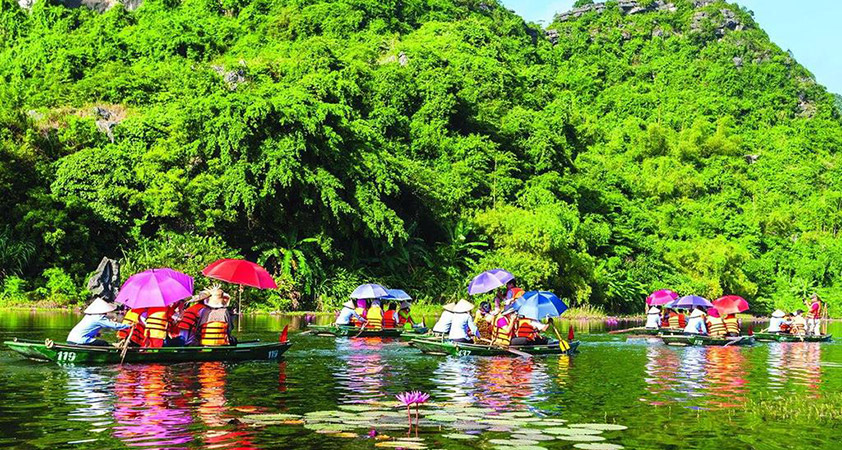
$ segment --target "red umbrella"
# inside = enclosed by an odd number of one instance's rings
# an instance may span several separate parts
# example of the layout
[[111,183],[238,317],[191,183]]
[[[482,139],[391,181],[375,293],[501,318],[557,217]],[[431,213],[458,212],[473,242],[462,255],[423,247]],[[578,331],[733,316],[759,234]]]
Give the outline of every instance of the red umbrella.
[[[206,267],[202,272],[207,277],[240,285],[238,301],[238,312],[241,312],[241,301],[243,286],[248,286],[260,289],[276,289],[278,286],[269,273],[262,267],[254,263],[245,260],[237,259],[220,259]],[[238,317],[238,331],[240,328],[241,322]]]
[[646,304],[650,306],[654,306],[663,305],[668,303],[674,300],[680,298],[678,294],[673,291],[666,289],[656,291],[649,295],[646,299]]
[[237,259],[220,259],[206,267],[202,272],[204,276],[235,284],[254,287],[260,289],[274,289],[278,287],[269,273],[262,267],[254,263],[245,260]]
[[741,297],[734,295],[729,295],[717,299],[711,303],[718,309],[720,313],[726,315],[731,314],[735,314],[747,311],[750,307],[747,301]]

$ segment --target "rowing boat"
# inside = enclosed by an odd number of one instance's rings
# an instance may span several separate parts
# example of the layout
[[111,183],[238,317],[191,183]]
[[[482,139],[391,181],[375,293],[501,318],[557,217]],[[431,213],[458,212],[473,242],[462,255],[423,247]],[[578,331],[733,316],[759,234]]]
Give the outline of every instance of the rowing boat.
[[740,346],[751,345],[755,343],[755,338],[751,336],[716,338],[698,335],[663,335],[661,338],[665,344],[675,346]]
[[[458,343],[448,340],[414,339],[409,344],[424,353],[438,355],[471,356],[510,356],[514,355],[505,348],[488,345],[484,345],[465,343]],[[570,350],[562,350],[557,342],[545,345],[521,346],[510,346],[511,349],[533,355],[571,354],[576,352],[580,342],[578,341],[570,341]]]
[[789,334],[773,333],[762,333],[758,332],[753,335],[757,341],[798,342],[827,342],[832,340],[832,335],[828,334],[826,335],[807,335],[801,336]]
[[[126,350],[124,363],[188,362],[221,361],[268,360],[277,360],[291,346],[290,342],[249,342],[231,346],[197,347],[178,347],[144,348],[130,347]],[[12,341],[7,341],[3,343],[12,350],[30,359],[63,363],[86,364],[114,364],[121,363],[121,348],[113,347],[80,345],[47,341],[24,340],[16,338]]]
[[330,325],[308,325],[308,330],[312,330],[314,334],[321,336],[335,336],[340,337],[344,336],[351,337],[400,337],[404,333],[402,329],[393,328],[377,329],[361,329],[360,327],[352,326]]

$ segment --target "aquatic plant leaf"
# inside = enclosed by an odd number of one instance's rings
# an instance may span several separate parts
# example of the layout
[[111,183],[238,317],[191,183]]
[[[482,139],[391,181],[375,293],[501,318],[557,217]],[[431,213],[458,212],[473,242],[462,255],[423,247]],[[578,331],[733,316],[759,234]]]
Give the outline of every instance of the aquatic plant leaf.
[[441,415],[430,415],[426,416],[426,419],[431,420],[437,422],[454,422],[458,420],[458,418],[454,416],[450,415],[445,415],[439,414]]
[[517,412],[504,412],[499,414],[499,416],[504,417],[525,418],[534,417],[535,415],[531,413],[527,412],[519,411],[515,411]]
[[598,430],[607,431],[618,431],[625,430],[629,427],[617,424],[608,424],[588,423],[583,424],[569,424],[568,427],[575,428],[582,428]]
[[578,443],[573,445],[573,447],[578,449],[585,450],[621,450],[625,448],[621,445],[608,443]]
[[590,442],[602,441],[606,439],[601,436],[593,435],[561,435],[556,437],[558,438],[556,439],[569,441]]
[[554,435],[566,435],[570,436],[581,435],[597,435],[602,433],[602,430],[597,430],[586,428],[568,428],[561,427],[557,428],[552,428],[544,429],[543,433]]
[[375,444],[375,447],[401,448],[408,450],[424,450],[428,448],[427,446],[422,443],[418,442],[400,441],[383,441]]
[[477,435],[458,433],[453,433],[449,434],[445,434],[441,436],[447,438],[449,439],[460,440],[471,440],[476,439],[479,437]]
[[335,434],[334,433],[334,437],[348,438],[355,438],[360,437],[360,435],[356,433],[350,432],[340,432]]
[[528,440],[541,441],[545,441],[554,440],[556,437],[543,434],[535,433],[529,433],[527,434],[515,434],[511,435],[511,438],[521,440],[521,439]]
[[376,406],[371,405],[357,404],[348,404],[344,405],[340,405],[337,407],[341,410],[358,412],[371,411],[377,409]]

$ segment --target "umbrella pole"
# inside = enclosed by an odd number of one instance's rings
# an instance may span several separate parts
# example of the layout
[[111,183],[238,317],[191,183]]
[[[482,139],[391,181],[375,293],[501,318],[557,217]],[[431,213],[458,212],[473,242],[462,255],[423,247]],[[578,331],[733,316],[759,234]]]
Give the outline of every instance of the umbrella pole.
[[238,291],[238,313],[237,328],[238,332],[241,331],[242,319],[243,312],[242,309],[242,301],[243,287],[244,286],[240,285]]

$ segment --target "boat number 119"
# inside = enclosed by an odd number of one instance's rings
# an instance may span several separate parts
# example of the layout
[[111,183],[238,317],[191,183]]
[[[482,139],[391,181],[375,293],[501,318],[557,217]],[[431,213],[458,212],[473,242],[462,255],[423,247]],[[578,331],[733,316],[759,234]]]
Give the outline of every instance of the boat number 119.
[[74,352],[70,352],[60,351],[57,356],[57,360],[60,361],[65,361],[70,362],[75,361],[76,357],[76,353]]
[[274,359],[278,358],[278,351],[276,350],[272,350],[268,352],[268,359]]

